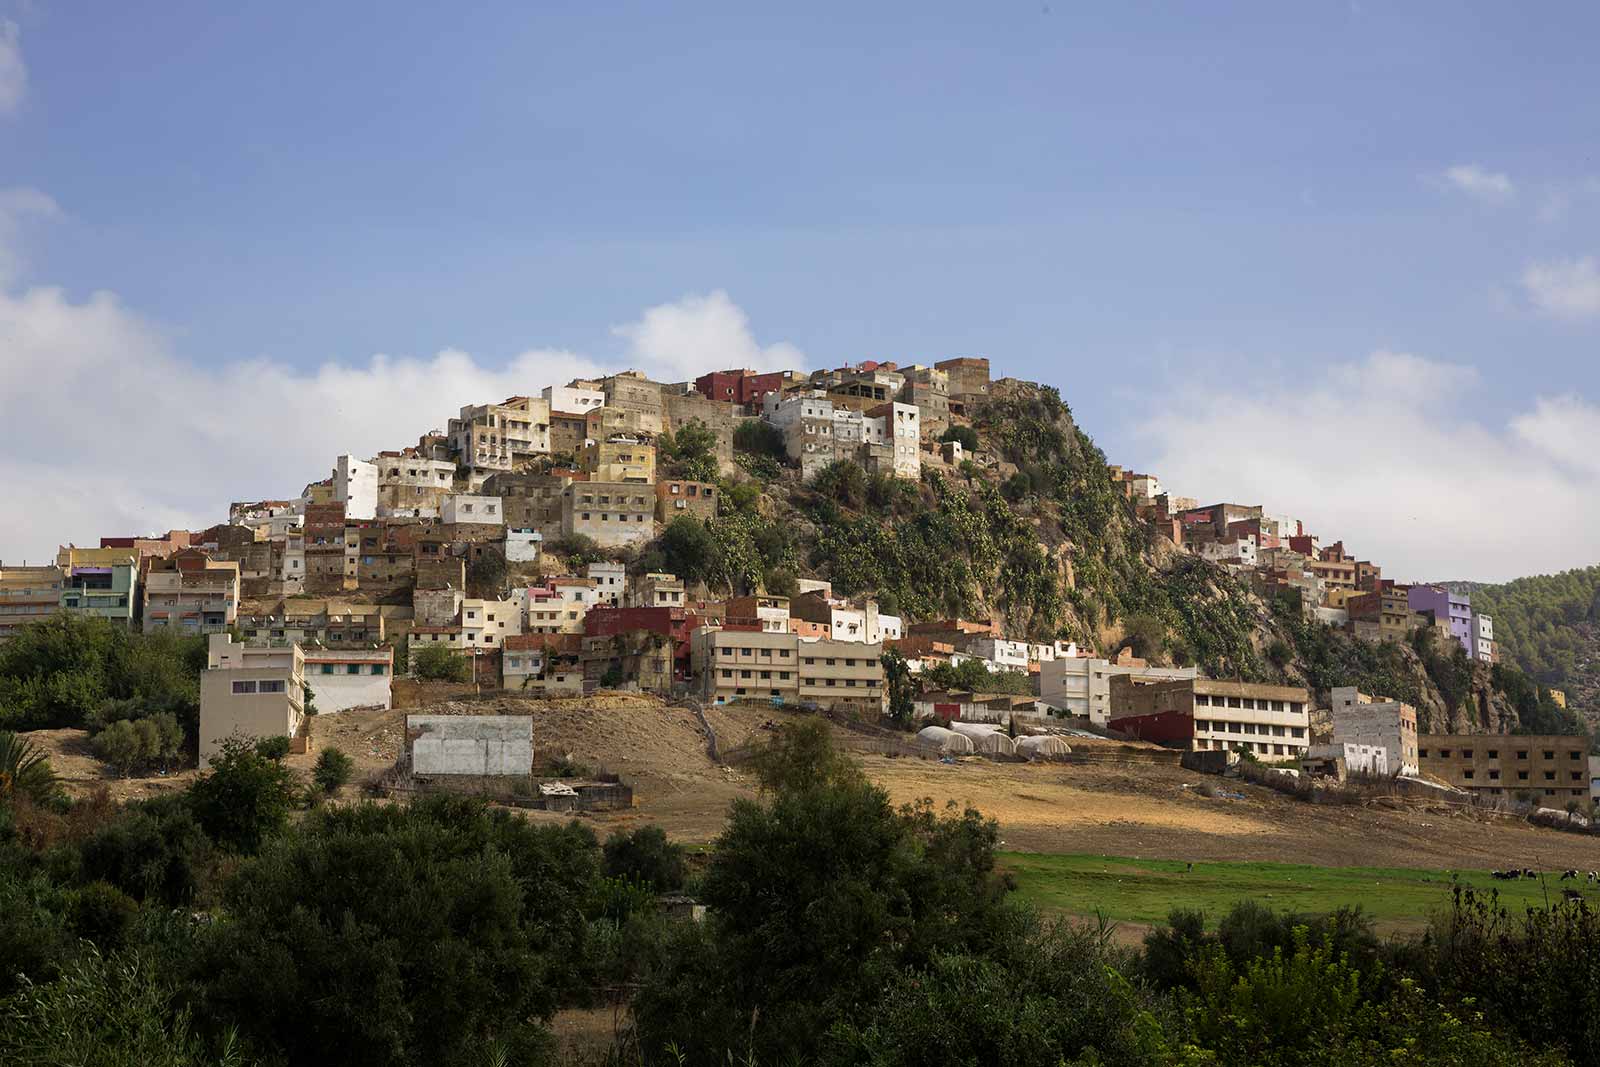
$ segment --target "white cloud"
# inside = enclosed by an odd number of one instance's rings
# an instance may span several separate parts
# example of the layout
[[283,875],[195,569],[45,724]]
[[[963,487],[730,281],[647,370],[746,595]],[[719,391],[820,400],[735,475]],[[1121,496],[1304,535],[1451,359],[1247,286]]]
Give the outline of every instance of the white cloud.
[[[163,331],[105,292],[76,303],[58,289],[40,287],[10,294],[0,288],[0,420],[12,445],[0,458],[0,485],[6,486],[6,505],[0,508],[0,560],[49,559],[59,543],[93,544],[99,536],[207,526],[224,519],[230,501],[295,496],[310,481],[327,476],[336,455],[349,452],[362,456],[414,443],[420,433],[442,426],[462,405],[495,400],[618,369],[565,350],[531,349],[494,368],[457,349],[423,357],[376,355],[362,363],[331,363],[305,370],[268,360],[199,366],[179,358]],[[627,332],[644,371],[687,374],[681,361],[697,350],[707,362],[741,363],[732,356],[748,347],[766,359],[777,348],[756,349],[742,313],[723,293],[649,309]]]
[[29,218],[51,218],[59,215],[59,208],[53,199],[38,190],[26,187],[0,188],[0,287],[8,285],[20,275],[23,267],[23,259],[20,251],[19,232],[24,221]]
[[1508,175],[1489,171],[1477,164],[1471,163],[1449,167],[1439,176],[1439,180],[1446,186],[1465,193],[1475,198],[1490,202],[1498,202],[1511,199],[1515,194],[1514,184]]
[[804,354],[793,345],[783,341],[763,347],[754,338],[746,315],[722,289],[706,295],[688,295],[678,302],[649,307],[637,322],[613,327],[613,334],[628,341],[630,358],[655,368],[655,372],[668,381],[689,379],[714,369],[748,368],[754,370],[776,370],[803,366]]
[[1594,257],[1587,256],[1569,260],[1559,260],[1530,264],[1523,272],[1522,283],[1530,301],[1541,313],[1564,318],[1582,318],[1600,314],[1600,269]]
[[1146,466],[1178,494],[1266,506],[1269,513],[1298,517],[1326,543],[1342,539],[1350,551],[1381,564],[1386,576],[1406,580],[1466,578],[1496,580],[1596,563],[1594,530],[1600,527],[1600,465],[1591,444],[1600,438],[1600,407],[1576,395],[1539,399],[1503,427],[1487,427],[1472,416],[1476,372],[1467,367],[1417,356],[1381,351],[1322,375],[1275,382],[1253,379],[1226,386],[1197,382],[1176,382],[1141,415],[1151,458]]
[[27,90],[27,70],[22,56],[19,25],[12,20],[0,19],[0,116],[14,114],[20,107]]

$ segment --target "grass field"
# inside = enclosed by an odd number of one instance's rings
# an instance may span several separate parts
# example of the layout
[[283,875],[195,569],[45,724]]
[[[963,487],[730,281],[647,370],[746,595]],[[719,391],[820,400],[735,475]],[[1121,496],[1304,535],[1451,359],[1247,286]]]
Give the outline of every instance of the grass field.
[[[1340,906],[1360,904],[1385,932],[1420,930],[1430,912],[1449,903],[1452,874],[1446,871],[1396,868],[1330,867],[1248,862],[1197,862],[1187,872],[1183,861],[1078,855],[1049,855],[1033,853],[1001,853],[1000,865],[1014,876],[1020,896],[1045,910],[1091,916],[1098,911],[1124,923],[1153,924],[1162,922],[1173,907],[1199,908],[1213,924],[1234,902],[1250,897],[1277,909],[1298,912],[1328,912]],[[1577,886],[1597,904],[1600,894],[1584,881],[1560,883],[1558,870],[1539,880],[1496,881],[1481,871],[1462,874],[1458,881],[1479,890],[1498,889],[1501,899],[1516,912],[1525,904],[1543,904],[1546,896],[1558,901],[1561,888]]]

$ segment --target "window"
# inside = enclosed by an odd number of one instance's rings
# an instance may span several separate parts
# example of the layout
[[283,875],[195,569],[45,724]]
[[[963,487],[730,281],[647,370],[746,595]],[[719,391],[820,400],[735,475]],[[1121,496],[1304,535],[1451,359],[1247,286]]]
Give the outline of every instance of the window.
[[324,675],[330,675],[334,673],[334,669],[332,664],[322,664],[320,668],[320,673]]
[[1474,777],[1474,770],[1468,769],[1463,771],[1463,775],[1464,779],[1468,780],[1472,780]]
[[1474,756],[1474,749],[1464,749],[1462,752],[1462,759],[1472,759]]
[[1555,777],[1554,772],[1550,771],[1546,771],[1543,776],[1545,781],[1553,781]]
[[1525,771],[1518,771],[1517,776],[1519,781],[1526,781],[1529,777],[1529,772]]
[[1553,760],[1555,757],[1555,752],[1552,750],[1545,750],[1542,757],[1547,760]]
[[1439,754],[1440,758],[1449,759],[1451,754],[1451,749],[1441,749]]
[[348,664],[346,670],[347,675],[360,675],[360,664]]
[[1526,760],[1529,756],[1528,750],[1518,750],[1516,753],[1516,758],[1520,760]]
[[259,683],[259,691],[262,693],[282,693],[286,691],[286,683],[281,680],[264,680]]
[[1490,770],[1488,774],[1489,779],[1493,781],[1498,781],[1500,778],[1500,772],[1497,770]]
[[1499,759],[1498,749],[1491,749],[1487,751],[1487,757],[1490,759]]
[[251,681],[232,681],[232,693],[236,695],[247,694],[252,694],[257,692],[257,681],[249,680]]

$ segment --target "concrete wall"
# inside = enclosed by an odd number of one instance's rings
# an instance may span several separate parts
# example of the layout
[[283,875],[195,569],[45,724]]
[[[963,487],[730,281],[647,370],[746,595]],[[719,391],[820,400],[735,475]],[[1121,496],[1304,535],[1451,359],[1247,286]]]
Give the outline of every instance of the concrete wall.
[[413,774],[421,775],[527,775],[532,773],[532,718],[527,716],[452,716],[412,715],[407,717],[407,732],[411,742]]

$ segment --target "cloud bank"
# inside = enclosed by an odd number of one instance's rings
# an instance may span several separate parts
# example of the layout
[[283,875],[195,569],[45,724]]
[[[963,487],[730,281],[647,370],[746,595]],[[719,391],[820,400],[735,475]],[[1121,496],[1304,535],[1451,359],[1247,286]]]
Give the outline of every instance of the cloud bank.
[[1600,528],[1600,408],[1576,394],[1541,397],[1502,427],[1485,426],[1474,418],[1471,403],[1480,383],[1473,368],[1409,354],[1379,351],[1315,377],[1228,384],[1181,382],[1151,400],[1142,431],[1152,470],[1174,494],[1265,505],[1270,512],[1300,518],[1327,543],[1342,538],[1350,551],[1382,564],[1385,576],[1402,580],[1503,579],[1596,563],[1595,529]]
[[1523,273],[1522,284],[1530,302],[1540,312],[1557,318],[1580,319],[1600,315],[1600,267],[1594,257],[1587,256],[1569,260],[1560,260],[1530,264]]
[[1499,202],[1511,199],[1515,194],[1515,187],[1509,176],[1503,173],[1492,172],[1475,163],[1469,163],[1449,167],[1438,178],[1446,186],[1485,202]]

